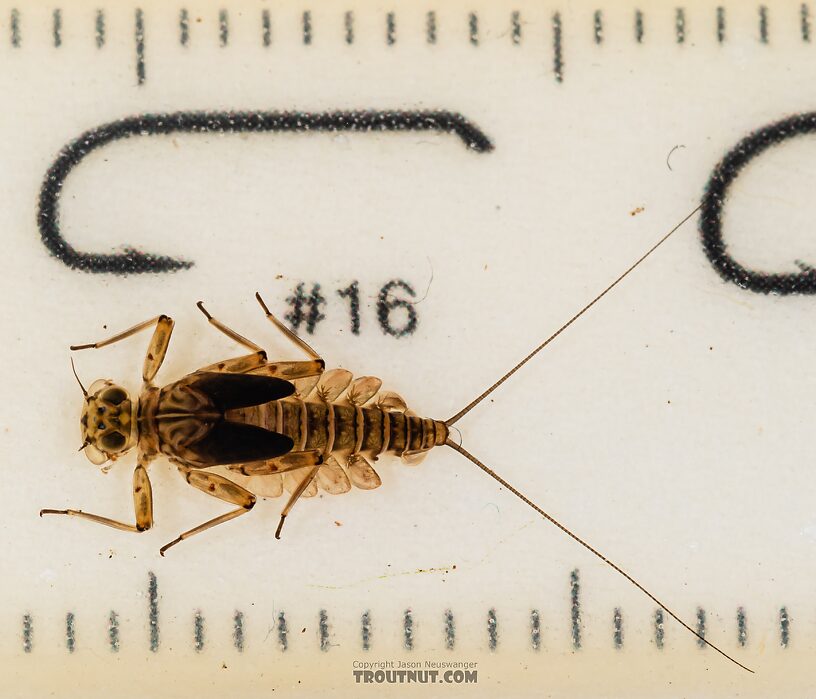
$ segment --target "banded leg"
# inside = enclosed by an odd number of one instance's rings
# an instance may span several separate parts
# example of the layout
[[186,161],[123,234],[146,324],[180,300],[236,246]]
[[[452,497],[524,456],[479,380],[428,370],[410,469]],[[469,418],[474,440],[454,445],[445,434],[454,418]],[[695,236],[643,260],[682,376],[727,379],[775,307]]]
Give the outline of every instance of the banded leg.
[[153,524],[153,512],[152,489],[146,469],[143,465],[138,465],[134,471],[133,480],[133,498],[135,514],[135,524],[129,524],[98,515],[77,510],[69,509],[65,510],[49,509],[43,509],[39,512],[41,517],[46,514],[75,516],[121,530],[139,533],[150,529]]
[[214,473],[185,468],[179,468],[180,472],[184,475],[187,482],[194,487],[212,496],[240,507],[236,509],[207,521],[179,535],[176,539],[161,547],[160,553],[163,557],[168,549],[184,540],[218,525],[231,520],[250,511],[256,503],[256,498],[252,493],[224,477]]
[[255,296],[266,316],[287,338],[313,359],[323,361],[319,354],[308,344],[287,327],[270,312],[264,301],[257,291]]
[[202,368],[197,371],[204,371],[234,373],[244,373],[263,366],[266,362],[267,356],[265,351],[258,345],[233,330],[211,315],[204,306],[202,301],[198,301],[197,306],[207,319],[209,323],[235,342],[251,350],[251,354],[216,363]]
[[166,315],[160,315],[138,324],[124,331],[104,340],[94,343],[69,346],[72,351],[87,349],[96,349],[104,347],[125,339],[151,326],[156,325],[144,360],[142,377],[145,384],[149,384],[155,376],[164,360],[174,325],[174,321]]
[[247,373],[270,376],[287,380],[311,376],[322,373],[324,366],[323,360],[318,359],[310,361],[268,363],[266,351],[258,345],[233,330],[215,318],[207,311],[202,302],[198,302],[197,306],[205,316],[210,324],[234,341],[252,350],[251,354],[223,361],[209,365],[198,370],[204,372]]
[[275,533],[275,538],[279,540],[284,521],[295,504],[315,478],[320,468],[319,465],[312,468],[292,494],[289,500],[281,513],[280,520]]
[[318,450],[306,450],[308,451],[290,452],[280,457],[263,461],[238,464],[232,464],[227,467],[230,471],[235,471],[247,476],[280,474],[304,468],[318,466],[323,463],[322,453]]

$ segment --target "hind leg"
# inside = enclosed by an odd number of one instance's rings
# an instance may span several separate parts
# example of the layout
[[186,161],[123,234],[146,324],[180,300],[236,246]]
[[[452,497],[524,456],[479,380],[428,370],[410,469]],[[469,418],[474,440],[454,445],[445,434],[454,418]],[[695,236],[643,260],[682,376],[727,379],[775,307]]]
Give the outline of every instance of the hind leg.
[[276,317],[270,312],[264,301],[258,292],[256,292],[256,298],[264,312],[268,320],[274,324],[287,338],[302,350],[310,357],[315,360],[323,361],[319,354],[308,344],[287,327]]
[[239,506],[238,508],[220,516],[207,521],[198,526],[183,533],[160,549],[162,557],[168,549],[184,540],[218,525],[231,520],[250,511],[256,503],[256,497],[249,491],[226,478],[217,474],[188,468],[179,468],[189,484],[198,489],[214,497]]
[[320,469],[319,465],[312,468],[304,478],[292,494],[289,500],[281,513],[280,521],[275,533],[275,538],[279,540],[284,521],[295,504],[312,482]]
[[324,369],[324,361],[315,355],[311,361],[273,362],[267,362],[267,352],[255,343],[236,332],[211,315],[205,308],[202,302],[198,302],[197,306],[205,316],[210,324],[234,341],[251,350],[250,354],[218,362],[199,369],[198,371],[233,373],[249,373],[270,376],[287,380],[319,375]]

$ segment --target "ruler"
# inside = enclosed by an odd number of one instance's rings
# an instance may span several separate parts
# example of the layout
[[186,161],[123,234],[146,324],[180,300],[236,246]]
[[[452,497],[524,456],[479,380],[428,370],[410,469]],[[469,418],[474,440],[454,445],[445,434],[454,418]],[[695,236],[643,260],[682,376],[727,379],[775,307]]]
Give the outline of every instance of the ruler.
[[[807,696],[816,631],[812,589],[816,548],[810,430],[816,249],[812,238],[814,3],[366,2],[14,3],[0,2],[0,88],[5,96],[0,176],[5,383],[1,445],[5,499],[0,647],[3,696],[315,696],[395,695],[644,697]],[[159,555],[158,548],[185,530],[226,510],[190,487],[165,460],[152,466],[156,527],[137,536],[69,518],[37,517],[39,509],[72,507],[130,521],[132,460],[125,456],[105,475],[78,453],[80,395],[70,369],[68,346],[100,339],[161,312],[177,323],[160,381],[167,383],[240,350],[206,324],[195,302],[281,359],[298,359],[253,302],[255,291],[333,366],[380,378],[419,414],[442,419],[459,410],[568,319],[690,213],[692,217],[638,268],[456,427],[455,439],[648,588],[697,631],[756,672],[749,674],[717,655],[619,576],[451,450],[437,449],[418,467],[380,460],[381,489],[299,501],[279,542],[273,536],[283,499],[262,499],[251,513]],[[137,339],[73,356],[80,379],[112,378],[135,391],[147,340]]]

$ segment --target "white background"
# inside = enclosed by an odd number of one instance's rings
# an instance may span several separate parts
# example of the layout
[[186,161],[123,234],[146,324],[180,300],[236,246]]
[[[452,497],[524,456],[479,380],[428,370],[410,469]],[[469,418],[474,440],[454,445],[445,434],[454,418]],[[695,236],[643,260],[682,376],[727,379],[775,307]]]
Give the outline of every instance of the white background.
[[[762,297],[721,281],[703,254],[694,217],[628,280],[459,425],[466,447],[630,572],[691,623],[698,605],[707,611],[709,637],[759,672],[743,674],[668,620],[663,653],[652,644],[652,602],[454,453],[439,448],[418,468],[381,462],[382,489],[299,502],[280,542],[272,538],[282,500],[264,502],[249,515],[187,542],[160,559],[158,547],[225,508],[192,489],[163,461],[153,465],[156,529],[137,537],[76,520],[36,517],[40,507],[72,507],[129,519],[131,464],[122,459],[106,477],[78,454],[80,393],[70,372],[68,344],[93,341],[161,312],[178,322],[160,381],[170,381],[238,350],[207,326],[193,304],[204,299],[213,315],[267,347],[272,357],[299,358],[264,320],[251,295],[260,289],[278,314],[298,281],[319,282],[329,303],[311,342],[332,365],[379,376],[419,414],[444,419],[458,410],[576,311],[697,205],[712,167],[744,134],[812,104],[813,48],[799,38],[799,3],[769,3],[770,43],[757,41],[757,7],[727,4],[727,41],[716,44],[713,5],[686,3],[686,42],[676,44],[674,5],[644,3],[644,43],[632,40],[633,5],[604,8],[604,42],[592,42],[592,4],[479,5],[231,3],[229,46],[219,48],[216,4],[190,4],[191,45],[178,46],[178,7],[145,2],[147,82],[135,86],[132,7],[107,6],[107,45],[97,50],[93,40],[94,3],[63,7],[62,47],[51,45],[51,4],[25,4],[20,48],[0,41],[0,87],[3,91],[0,226],[6,243],[0,261],[6,375],[0,416],[4,503],[0,653],[14,669],[4,676],[5,696],[100,691],[129,695],[270,695],[272,688],[356,695],[350,660],[403,657],[401,624],[408,607],[416,620],[415,660],[457,658],[480,661],[479,685],[444,689],[469,695],[524,694],[751,696],[782,688],[795,697],[807,687],[805,658],[816,642],[812,584],[816,539],[811,454],[813,297]],[[204,109],[323,109],[362,108],[459,110],[497,144],[493,154],[471,153],[454,137],[429,134],[191,135],[121,141],[87,158],[66,183],[61,203],[62,233],[81,250],[109,252],[122,245],[194,259],[195,268],[170,275],[90,275],[67,269],[42,246],[34,217],[41,179],[61,147],[89,127],[140,112]],[[796,272],[793,260],[816,261],[812,224],[815,145],[806,137],[775,149],[753,163],[731,189],[724,231],[734,257],[750,268]],[[376,325],[376,293],[392,277],[408,280],[421,296],[417,334],[397,341]],[[84,382],[108,376],[136,389],[147,337],[74,357]],[[162,648],[147,652],[147,571],[158,575]],[[571,654],[569,572],[581,575],[584,650]],[[346,303],[334,294],[355,278],[363,295],[362,334],[350,335]],[[564,28],[564,83],[553,79],[551,15],[560,10]],[[122,651],[109,652],[105,620],[113,608],[121,617]],[[246,651],[240,656],[230,643],[234,610],[246,614]],[[447,608],[456,614],[457,652],[444,651],[442,617]],[[375,625],[371,652],[359,651],[359,616],[368,609]],[[206,618],[207,647],[200,655],[191,650],[194,610]],[[318,650],[316,620],[320,608],[329,612],[332,649]],[[273,626],[281,609],[289,618],[290,650],[281,655]],[[542,650],[529,650],[529,611],[542,613]],[[737,649],[735,617],[739,605],[747,609],[749,646]],[[785,605],[792,615],[790,648],[779,648],[779,611]],[[625,648],[612,647],[612,608],[623,609]],[[77,653],[65,653],[65,613],[76,614]],[[437,11],[439,43],[426,45],[423,20],[428,9]],[[499,621],[499,647],[488,652],[486,618],[493,607]],[[22,654],[22,614],[34,618],[34,651]],[[260,9],[272,12],[273,45],[260,45]],[[511,9],[522,12],[523,41],[514,47],[509,31]],[[385,46],[385,11],[397,13],[397,44]],[[299,17],[311,9],[314,43],[302,46]],[[355,45],[343,43],[344,11],[355,10]],[[469,11],[479,12],[480,46],[467,41]]]

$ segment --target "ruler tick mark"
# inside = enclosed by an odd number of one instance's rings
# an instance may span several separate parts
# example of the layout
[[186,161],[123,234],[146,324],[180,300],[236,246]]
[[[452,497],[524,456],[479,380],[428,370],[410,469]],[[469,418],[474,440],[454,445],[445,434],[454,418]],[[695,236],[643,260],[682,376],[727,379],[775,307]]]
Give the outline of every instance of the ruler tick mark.
[[395,12],[388,12],[386,16],[386,44],[390,46],[395,44],[396,40],[396,27]]
[[271,44],[271,21],[269,9],[264,9],[261,16],[262,30],[262,42],[264,47],[269,47]]
[[145,54],[144,56],[145,45],[144,13],[141,8],[137,8],[135,12],[134,25],[134,31],[136,58],[136,73],[138,85],[143,85],[146,79],[145,64]]
[[150,648],[151,652],[157,652],[159,648],[159,623],[158,600],[158,585],[156,576],[152,571],[148,573],[148,616],[150,635]]
[[99,9],[96,13],[95,20],[95,36],[96,48],[101,49],[105,44],[105,15],[103,10]]
[[701,638],[697,638],[697,644],[699,648],[703,649],[707,646],[702,639],[705,638],[706,628],[706,612],[702,607],[698,607],[696,615],[697,617],[697,632]]
[[767,44],[769,40],[768,29],[768,9],[765,5],[761,5],[758,10],[759,16],[759,39],[762,44]]
[[354,41],[354,14],[350,11],[346,11],[344,17],[345,41],[347,45],[352,45]]
[[789,646],[790,640],[790,629],[791,619],[787,607],[784,606],[780,608],[779,614],[780,634],[780,643],[781,647],[786,648]]
[[521,42],[521,28],[520,11],[513,11],[511,15],[511,40],[514,45],[519,45]]
[[556,12],[552,17],[553,47],[553,69],[556,82],[560,83],[563,82],[563,66],[562,25],[560,13]]
[[194,650],[199,653],[203,651],[205,644],[204,618],[200,610],[197,610],[194,615]]
[[75,616],[71,611],[66,614],[65,628],[66,638],[66,648],[68,653],[74,653],[76,648],[75,627]]
[[572,641],[573,648],[577,650],[581,648],[581,626],[580,603],[580,588],[579,573],[578,569],[574,569],[570,574],[571,621]]
[[437,30],[436,13],[432,11],[429,11],[426,16],[426,39],[428,44],[436,44],[437,40]]
[[361,617],[361,644],[362,650],[366,651],[370,650],[371,645],[372,625],[370,611],[366,610]]
[[235,648],[239,653],[244,651],[245,638],[244,627],[244,616],[243,612],[236,610],[233,619],[233,640]]
[[747,643],[747,622],[745,609],[742,607],[737,608],[737,642],[740,647],[745,647]]
[[675,24],[676,44],[684,44],[686,37],[686,17],[684,8],[678,7],[675,11]]
[[598,45],[602,43],[603,39],[603,18],[601,10],[595,10],[593,17],[593,28],[594,42]]
[[30,614],[26,613],[23,617],[22,623],[23,651],[26,653],[31,653],[33,646],[33,620]]
[[327,652],[330,646],[329,639],[329,632],[328,615],[326,609],[321,609],[319,612],[319,621],[318,626],[319,634],[320,650],[323,652]]
[[658,650],[663,650],[665,637],[664,620],[664,613],[662,609],[658,608],[655,612],[654,617],[654,638],[655,644]]
[[108,629],[109,647],[111,651],[115,653],[119,651],[120,647],[119,624],[119,620],[118,615],[115,611],[111,610],[109,614],[108,623]]
[[638,44],[643,43],[644,29],[644,21],[643,12],[640,10],[635,10],[635,22],[634,29],[635,39]]
[[491,651],[496,651],[498,643],[498,637],[497,618],[495,609],[491,608],[488,612],[487,617],[488,646]]
[[478,15],[474,12],[470,12],[468,20],[469,41],[471,45],[478,46],[479,42],[479,38]]
[[716,9],[716,34],[718,43],[722,44],[725,39],[725,8],[719,5]]
[[623,625],[621,608],[615,607],[613,613],[613,642],[616,650],[621,650],[623,647]]
[[541,627],[540,614],[537,609],[532,609],[530,615],[530,622],[531,644],[533,650],[538,652],[541,648]]
[[229,17],[226,9],[221,9],[219,12],[219,44],[222,48],[228,46],[229,36]]
[[287,624],[284,612],[282,610],[278,615],[277,626],[278,644],[282,652],[285,652],[288,648],[288,631]]
[[404,612],[403,621],[403,647],[410,652],[414,647],[414,622],[412,613],[410,609],[406,609]]
[[800,9],[800,26],[802,41],[806,43],[810,42],[811,31],[810,30],[811,25],[809,7],[806,3],[802,3]]
[[53,44],[55,48],[59,48],[62,44],[62,14],[61,9],[58,8],[53,10],[52,17],[52,28]]
[[189,15],[188,10],[185,8],[180,10],[179,17],[179,41],[181,46],[186,47],[189,45],[189,30],[190,32]]
[[445,646],[447,650],[453,650],[455,646],[455,626],[454,617],[452,611],[449,609],[444,612],[444,624]]
[[304,45],[311,45],[312,41],[312,25],[311,12],[307,10],[302,13],[302,40]]
[[19,48],[21,44],[20,17],[19,9],[13,8],[10,13],[10,33],[11,43],[14,48]]

